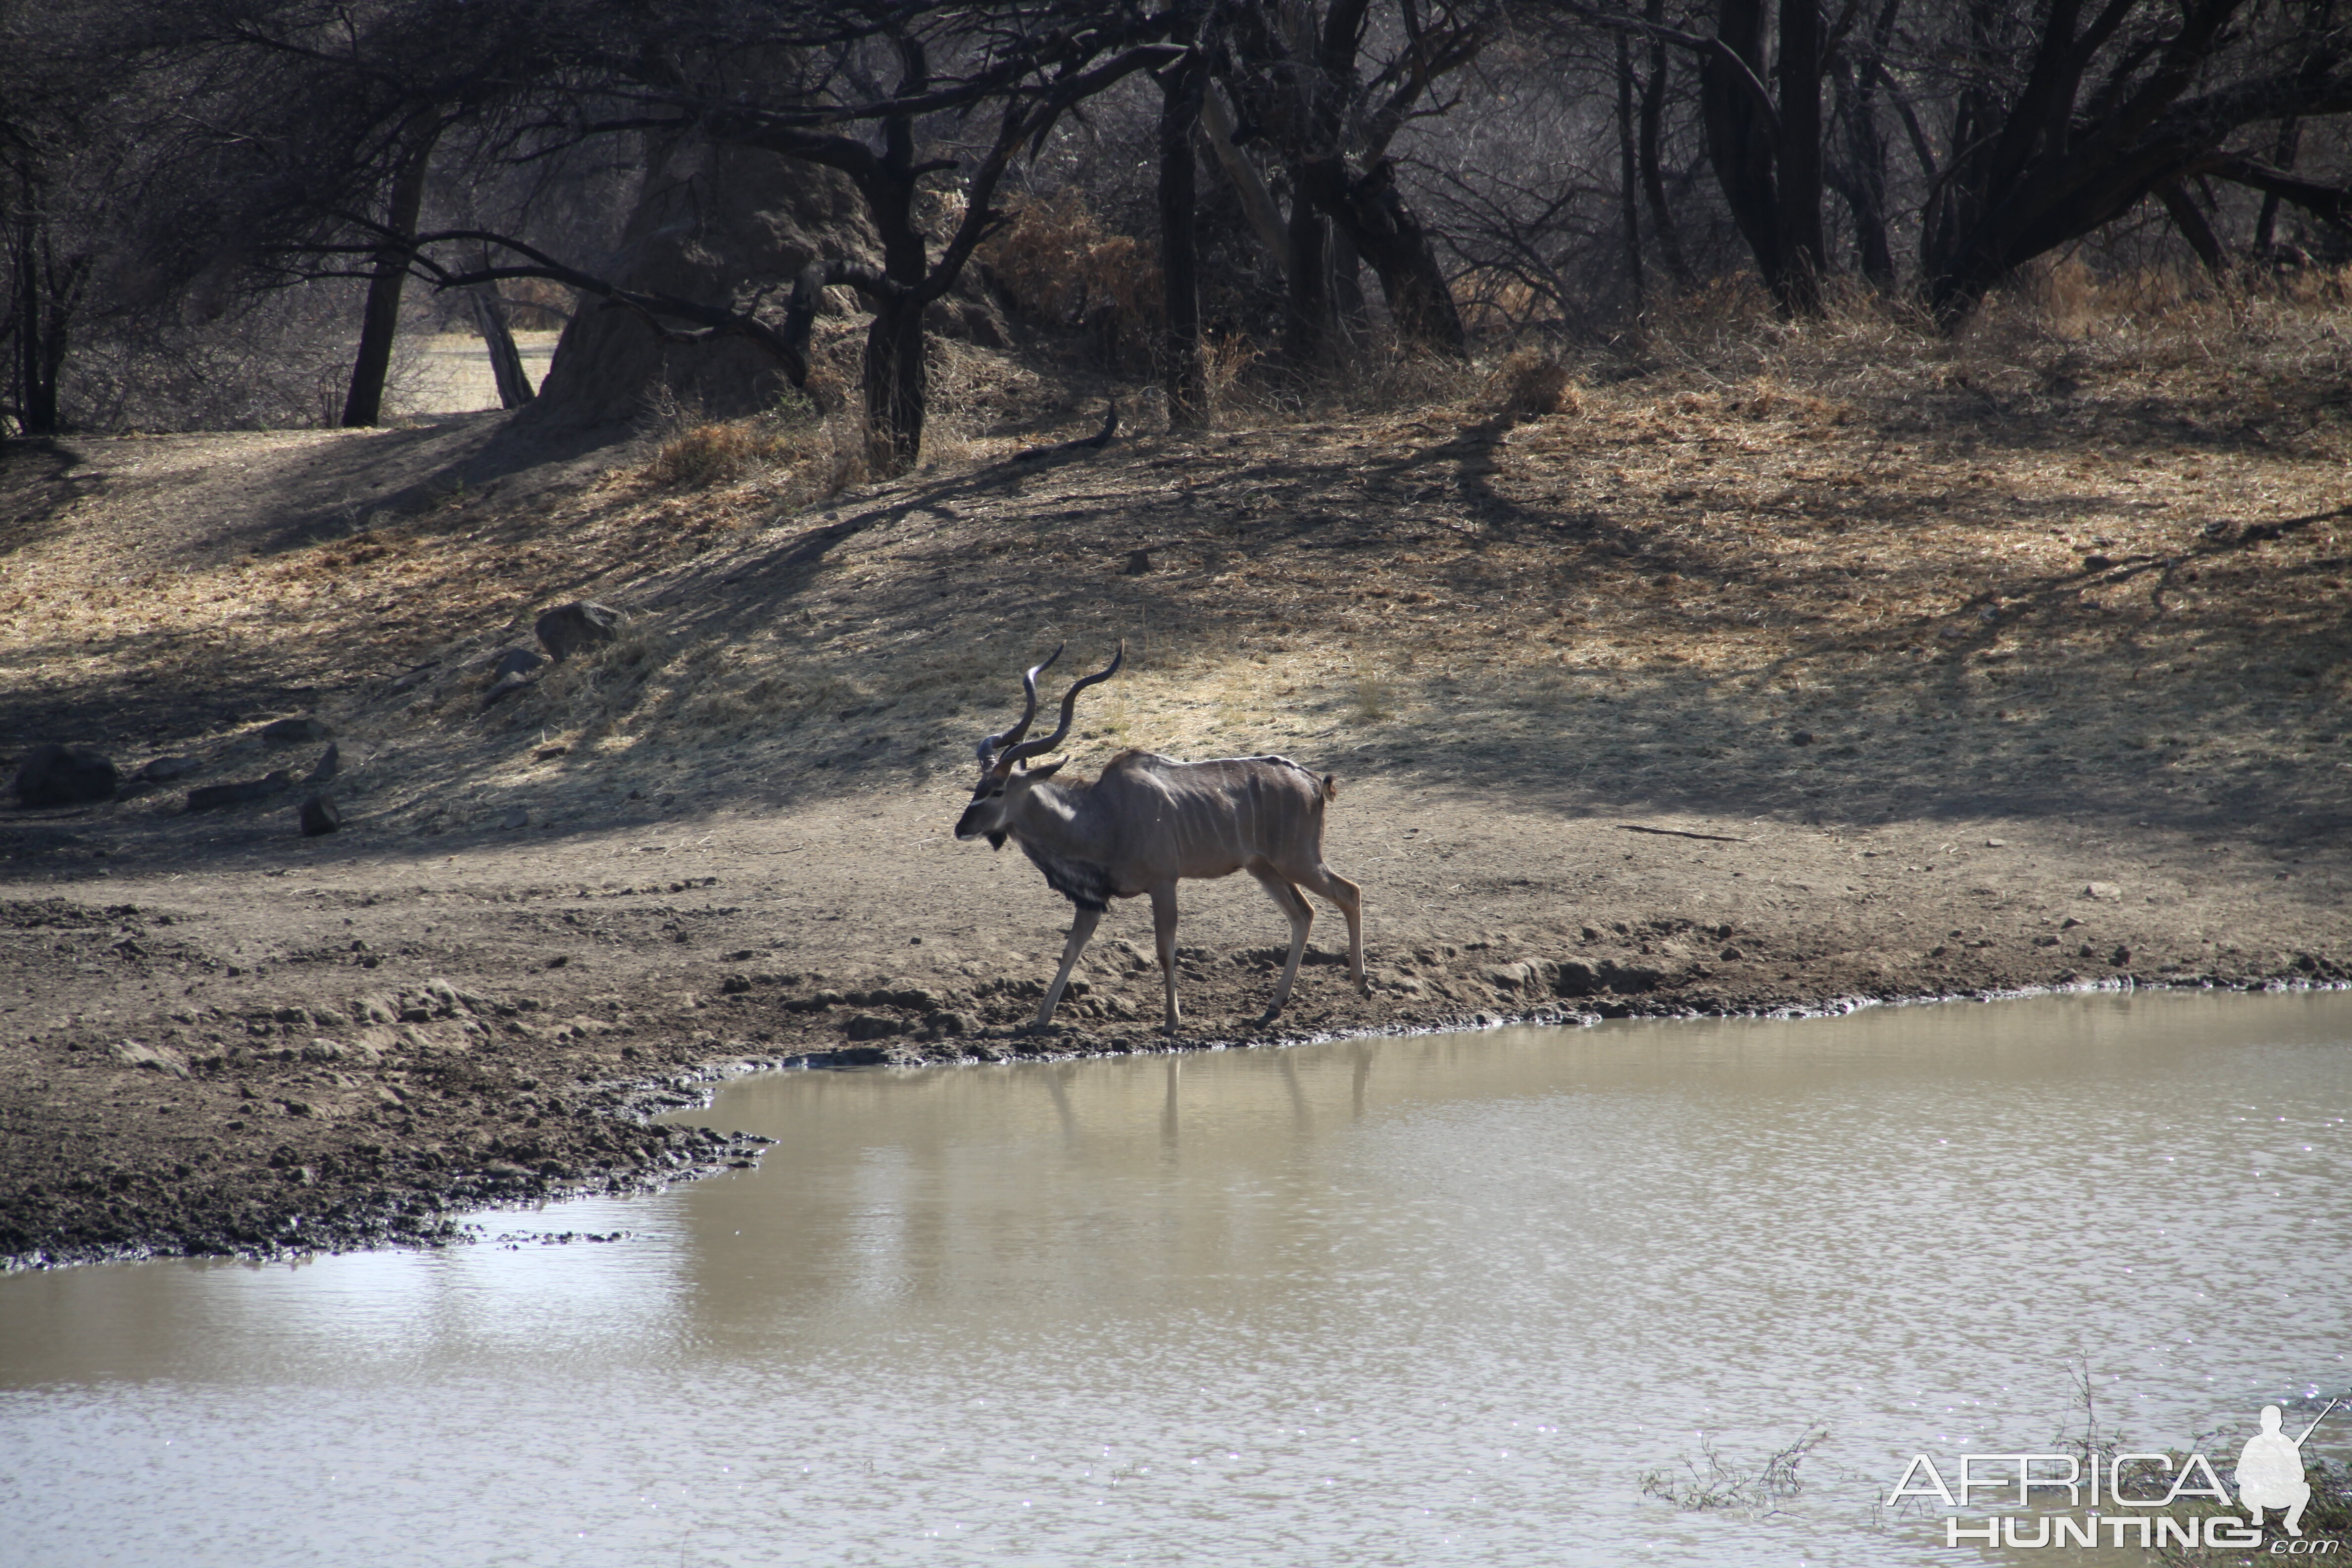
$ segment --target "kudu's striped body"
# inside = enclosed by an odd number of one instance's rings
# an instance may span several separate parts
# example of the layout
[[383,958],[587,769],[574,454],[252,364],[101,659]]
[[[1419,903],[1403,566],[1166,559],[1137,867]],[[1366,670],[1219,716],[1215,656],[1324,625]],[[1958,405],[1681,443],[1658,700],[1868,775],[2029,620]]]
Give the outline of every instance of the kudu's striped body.
[[1055,781],[1061,763],[1029,768],[1025,760],[1054,749],[1068,732],[1078,691],[1114,674],[1123,661],[1123,647],[1108,668],[1074,683],[1063,699],[1060,726],[1044,741],[1022,742],[1036,712],[1035,678],[1062,650],[1024,674],[1027,709],[1018,725],[980,742],[981,779],[955,832],[960,840],[985,836],[995,847],[1013,838],[1076,911],[1058,973],[1032,1026],[1046,1026],[1110,898],[1150,896],[1157,956],[1164,977],[1167,1031],[1180,1026],[1174,948],[1178,882],[1250,872],[1288,916],[1293,938],[1281,980],[1265,1017],[1276,1016],[1289,998],[1314,916],[1301,888],[1337,904],[1349,923],[1351,977],[1360,992],[1368,992],[1363,965],[1360,889],[1324,866],[1321,850],[1325,807],[1336,794],[1335,783],[1279,756],[1183,763],[1133,750],[1118,753],[1097,780]]

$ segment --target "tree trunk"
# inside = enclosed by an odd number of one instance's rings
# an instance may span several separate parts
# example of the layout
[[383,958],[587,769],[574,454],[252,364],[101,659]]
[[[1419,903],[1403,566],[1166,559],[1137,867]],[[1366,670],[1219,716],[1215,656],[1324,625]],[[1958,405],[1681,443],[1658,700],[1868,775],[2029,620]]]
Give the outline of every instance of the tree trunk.
[[2210,275],[2220,279],[2229,270],[2227,256],[2204,214],[2199,209],[2191,194],[2177,180],[2158,187],[2156,195],[2174,224]]
[[[911,216],[917,190],[913,123],[904,116],[894,116],[883,121],[883,154],[859,182],[883,248],[885,291],[872,301],[877,312],[867,335],[864,369],[869,468],[879,479],[908,471],[919,461],[927,396],[923,316],[929,269],[929,244]],[[926,79],[910,68],[909,83]]]
[[479,285],[467,291],[478,329],[483,339],[502,408],[514,409],[533,400],[535,394],[510,331],[505,309],[494,285]]
[[[1711,53],[1704,58],[1700,73],[1700,98],[1709,157],[1735,223],[1776,300],[1786,299],[1787,268],[1774,167],[1775,134],[1770,121],[1737,66]],[[1764,11],[1762,0],[1720,0],[1717,37],[1754,73],[1761,73],[1763,67]]]
[[60,384],[75,311],[91,264],[85,258],[58,262],[44,226],[36,216],[20,216],[8,241],[13,282],[11,310],[17,423],[23,435],[49,437],[61,433]]
[[[2254,230],[2253,249],[2256,256],[2267,259],[2275,246],[2276,220],[2282,199],[2277,192],[2264,192]],[[2283,173],[2292,173],[2299,153],[2301,122],[2298,117],[2288,117],[2280,123],[2271,163]]]
[[1286,226],[1257,168],[1232,140],[1236,128],[1221,94],[1212,89],[1203,95],[1201,121],[1222,168],[1234,187],[1251,226],[1280,270],[1287,271],[1290,247]]
[[40,279],[39,252],[35,224],[26,218],[15,225],[10,238],[12,328],[16,411],[19,428],[27,437],[48,437],[58,433],[58,411],[55,384],[43,374],[49,325]]
[[[1662,168],[1663,110],[1668,81],[1668,56],[1664,42],[1653,38],[1649,76],[1642,93],[1639,114],[1638,154],[1643,185],[1651,212],[1654,242],[1664,267],[1678,284],[1688,284],[1691,273],[1682,250],[1664,185]],[[1644,14],[1652,24],[1663,24],[1664,0],[1649,0]]]
[[1350,179],[1343,161],[1334,157],[1305,166],[1306,191],[1316,207],[1346,228],[1359,253],[1380,278],[1391,319],[1402,340],[1416,347],[1458,356],[1466,352],[1466,334],[1429,235],[1394,185],[1393,163],[1383,158],[1361,179]]
[[1305,367],[1327,363],[1330,346],[1327,221],[1307,192],[1308,174],[1303,167],[1293,170],[1293,199],[1287,226],[1288,250],[1285,353],[1291,362]]
[[873,476],[882,478],[906,472],[919,461],[926,413],[927,387],[921,304],[903,293],[879,302],[866,338],[863,377],[867,426],[868,465]]
[[[370,427],[379,422],[409,258],[404,250],[388,248],[378,253],[363,310],[362,333],[341,423],[345,427]],[[439,130],[437,124],[429,129],[396,167],[390,192],[385,226],[402,238],[412,237],[416,229],[429,156]]]
[[1638,315],[1646,310],[1643,254],[1638,225],[1637,163],[1634,124],[1634,77],[1627,35],[1622,31],[1616,34],[1617,72],[1617,124],[1620,157],[1621,192],[1621,221],[1634,310]]
[[1163,99],[1160,126],[1158,189],[1164,321],[1160,369],[1171,429],[1196,430],[1207,427],[1209,413],[1201,331],[1196,215],[1197,139],[1208,82],[1207,57],[1196,53],[1161,80]]
[[1793,315],[1817,315],[1822,307],[1825,253],[1822,222],[1822,22],[1815,0],[1780,0],[1779,111],[1780,124],[1776,160],[1778,213],[1786,279],[1780,292],[1783,309]]
[[1335,224],[1330,226],[1328,254],[1334,319],[1350,347],[1368,342],[1373,322],[1362,282],[1362,258],[1346,226]]
[[1854,231],[1858,264],[1863,276],[1880,295],[1891,295],[1895,286],[1895,270],[1886,227],[1885,189],[1885,144],[1876,121],[1874,65],[1858,71],[1842,68],[1834,77],[1835,94],[1845,130],[1846,155],[1843,171],[1835,183],[1847,205]]

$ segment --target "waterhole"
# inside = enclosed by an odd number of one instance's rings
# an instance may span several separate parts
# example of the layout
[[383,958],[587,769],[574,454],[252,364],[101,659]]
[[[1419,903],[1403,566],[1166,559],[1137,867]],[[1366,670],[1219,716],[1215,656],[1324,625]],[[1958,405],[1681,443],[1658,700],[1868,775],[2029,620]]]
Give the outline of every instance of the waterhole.
[[[1811,1022],[1628,1023],[1054,1064],[780,1074],[739,1082],[695,1121],[775,1137],[762,1167],[658,1194],[486,1216],[500,1244],[266,1265],[170,1263],[72,1269],[0,1279],[0,1558],[20,1564],[768,1564],[806,1563],[1505,1563],[1980,1562],[1944,1544],[1941,1510],[1882,1506],[1911,1455],[2042,1450],[2092,1420],[2136,1447],[2236,1449],[2262,1405],[2344,1387],[2352,1322],[2340,1262],[2352,1240],[2352,996],[2093,996],[1878,1010]],[[1761,1479],[1768,1458],[1818,1432],[1787,1487]]]

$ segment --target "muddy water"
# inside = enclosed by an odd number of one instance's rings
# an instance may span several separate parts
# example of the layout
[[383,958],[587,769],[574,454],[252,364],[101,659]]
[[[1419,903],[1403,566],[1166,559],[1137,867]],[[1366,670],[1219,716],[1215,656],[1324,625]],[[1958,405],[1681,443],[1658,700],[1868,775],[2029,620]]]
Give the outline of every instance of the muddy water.
[[[703,1564],[817,1563],[1720,1563],[1976,1561],[1927,1521],[1874,1511],[1907,1455],[2035,1447],[2081,1417],[2069,1367],[2092,1368],[2102,1424],[2157,1447],[2229,1426],[2231,1455],[2259,1404],[2352,1378],[2352,1295],[2339,1281],[2352,1224],[2352,996],[2085,998],[1898,1009],[1807,1024],[1624,1024],[1061,1065],[780,1075],[734,1086],[707,1120],[778,1137],[763,1168],[665,1194],[490,1217],[505,1246],[263,1267],[173,1264],[78,1270],[0,1280],[0,1558],[19,1564]],[[1829,1429],[1778,1512],[1680,1510],[1642,1494],[1645,1471],[1748,1473],[1813,1425]]]

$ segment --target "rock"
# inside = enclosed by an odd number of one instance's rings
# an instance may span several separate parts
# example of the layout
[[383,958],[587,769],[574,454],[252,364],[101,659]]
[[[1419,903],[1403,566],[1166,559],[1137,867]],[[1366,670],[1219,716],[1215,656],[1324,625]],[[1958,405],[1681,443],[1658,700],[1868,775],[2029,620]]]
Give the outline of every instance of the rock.
[[2132,957],[2132,952],[2127,946],[2118,945],[2110,955],[2108,961],[2111,966],[2120,968],[2128,964]]
[[1984,842],[1986,847],[1996,848],[2006,847],[2006,843],[2005,839],[1995,837],[1989,837]]
[[719,986],[723,994],[739,994],[750,992],[753,984],[748,976],[739,973],[724,976]]
[[845,1033],[850,1040],[864,1041],[891,1037],[901,1033],[906,1026],[898,1020],[874,1014],[860,1013],[850,1017],[845,1025]]
[[1654,990],[1663,977],[1663,972],[1653,968],[1621,964],[1605,959],[1596,963],[1575,960],[1561,961],[1552,984],[1555,993],[1564,996],[1586,996],[1607,991],[1627,995]]
[[310,1009],[310,1021],[320,1027],[331,1028],[348,1027],[352,1021],[349,1016],[338,1010],[323,1006]]
[[1812,732],[1800,730],[1790,736],[1790,744],[1797,746],[1809,746],[1814,743],[1816,738]]
[[338,831],[341,825],[340,811],[331,797],[314,795],[303,800],[298,811],[298,818],[301,833],[306,837],[318,837]]
[[463,1001],[456,988],[445,979],[435,978],[425,981],[425,993],[430,999],[435,1010],[446,1016],[458,1012],[463,1005]]
[[362,994],[354,998],[352,1011],[356,1018],[367,1025],[389,1026],[398,1022],[399,1004],[392,993],[382,991]]
[[190,1078],[190,1073],[184,1058],[177,1052],[167,1047],[153,1047],[136,1040],[126,1039],[116,1043],[112,1048],[114,1056],[124,1064],[149,1070],[163,1072],[180,1079]]
[[303,1060],[320,1062],[341,1059],[346,1054],[345,1047],[335,1040],[324,1037],[312,1037],[303,1047],[300,1053]]
[[117,790],[117,773],[110,759],[90,749],[46,743],[33,747],[18,767],[14,786],[21,804],[27,807],[46,807],[92,803],[112,799]]
[[275,721],[262,727],[261,737],[266,742],[278,745],[306,743],[332,739],[333,731],[313,717],[303,716]]
[[527,808],[516,807],[509,810],[502,815],[499,820],[500,829],[514,830],[527,827],[529,824],[529,813]]
[[322,784],[335,777],[340,770],[340,757],[339,745],[331,742],[305,779],[306,784]]
[[2123,895],[2119,885],[2108,882],[2093,881],[2084,886],[2082,896],[2089,899],[2105,900],[2119,900]]
[[1522,963],[1487,965],[1482,973],[1487,984],[1502,990],[1515,991],[1524,986],[1534,978],[1535,972],[1531,965]]
[[526,688],[535,684],[538,678],[536,674],[509,673],[499,678],[485,692],[483,705],[486,709],[495,705]]
[[583,601],[559,606],[541,615],[535,623],[534,633],[557,662],[576,653],[614,640],[625,619],[619,612],[598,603]]
[[501,651],[492,664],[490,673],[494,681],[511,676],[526,675],[538,670],[548,662],[541,655],[527,647],[514,647]]
[[138,777],[150,783],[163,783],[194,772],[202,765],[197,758],[182,755],[153,758],[139,771]]
[[933,1013],[924,1020],[926,1028],[940,1036],[959,1037],[974,1035],[980,1030],[979,1021],[971,1015],[960,1012],[943,1011]]
[[251,803],[268,798],[289,787],[293,781],[290,772],[278,769],[260,779],[200,787],[189,792],[186,809],[191,813]]
[[[877,998],[895,1005],[929,1012],[935,1011],[941,1005],[941,999],[934,993],[923,987],[906,987],[877,994]],[[1076,989],[1076,982],[1074,977],[1073,989],[1075,994],[1081,994],[1085,993]]]
[[[661,158],[615,238],[615,282],[631,289],[688,299],[727,298],[774,279],[793,279],[810,261],[836,257],[881,266],[881,247],[853,183],[840,172],[682,135],[666,142]],[[519,433],[643,424],[647,399],[659,395],[709,419],[731,419],[771,411],[787,384],[773,354],[740,335],[661,334],[634,312],[589,310],[574,316],[536,397],[512,416]],[[838,299],[821,297],[820,314],[840,316]],[[964,269],[973,293],[981,292],[977,268]]]
[[1140,575],[1148,574],[1152,570],[1151,552],[1147,549],[1139,549],[1129,552],[1121,574]]
[[1738,962],[1744,960],[1745,954],[1743,950],[1736,946],[1727,946],[1720,951],[1719,959],[1723,962]]

